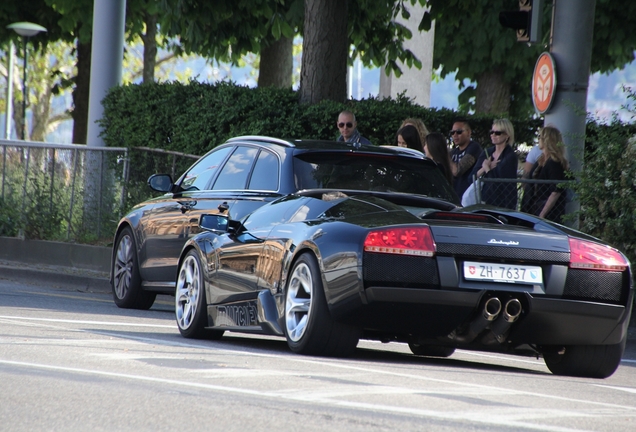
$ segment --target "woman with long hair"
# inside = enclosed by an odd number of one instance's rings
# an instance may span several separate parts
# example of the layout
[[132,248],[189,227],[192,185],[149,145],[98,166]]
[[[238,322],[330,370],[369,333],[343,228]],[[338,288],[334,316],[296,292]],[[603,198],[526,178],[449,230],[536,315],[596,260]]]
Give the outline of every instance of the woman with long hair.
[[397,145],[401,147],[405,147],[423,152],[423,147],[421,139],[418,131],[416,127],[412,125],[406,125],[398,130],[396,137],[396,141]]
[[418,131],[420,138],[420,140],[423,144],[425,141],[425,139],[429,132],[427,128],[422,120],[418,118],[406,118],[400,127],[401,128],[405,126],[410,125],[414,126]]
[[451,170],[451,166],[450,155],[448,149],[448,144],[444,135],[438,132],[428,133],[425,140],[424,151],[427,157],[435,161],[451,186],[453,180]]
[[[549,125],[542,128],[539,133],[539,147],[542,152],[537,161],[533,166],[528,177],[535,180],[543,180],[562,181],[566,180],[566,171],[570,168],[565,155],[565,147],[563,143],[562,135],[556,127]],[[565,190],[558,188],[557,183],[534,183],[528,188],[530,204],[524,208],[533,214],[560,223],[565,213],[566,198]]]

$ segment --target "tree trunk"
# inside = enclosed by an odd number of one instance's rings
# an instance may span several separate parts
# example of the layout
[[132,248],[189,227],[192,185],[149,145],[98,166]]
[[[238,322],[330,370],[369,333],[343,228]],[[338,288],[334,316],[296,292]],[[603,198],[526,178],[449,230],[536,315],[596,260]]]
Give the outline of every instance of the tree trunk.
[[305,14],[302,63],[300,81],[300,102],[314,104],[326,99],[337,101],[344,101],[347,97],[346,73],[349,44],[347,24],[348,0],[305,0]]
[[72,142],[76,144],[86,144],[87,140],[90,81],[91,51],[91,41],[82,44],[78,39],[77,48],[77,69],[76,84],[73,93],[73,103],[74,107],[72,112],[73,124],[73,135]]
[[511,85],[503,80],[503,74],[501,70],[497,69],[493,69],[480,74],[477,78],[475,109],[475,114],[500,114],[504,115],[508,113],[510,108],[510,97]]
[[293,64],[293,37],[287,38],[281,36],[280,40],[272,42],[266,47],[261,49],[260,58],[260,64],[258,82],[259,87],[273,86],[279,88],[290,88],[292,84]]
[[144,47],[143,72],[143,83],[153,83],[155,80],[155,71],[157,51],[156,35],[157,33],[157,15],[145,14],[146,33],[141,35],[143,41]]
[[46,141],[46,134],[48,128],[52,95],[52,90],[47,84],[47,82],[43,82],[40,87],[44,89],[38,96],[39,102],[33,105],[30,105],[31,111],[31,121],[32,123],[29,135],[31,141]]

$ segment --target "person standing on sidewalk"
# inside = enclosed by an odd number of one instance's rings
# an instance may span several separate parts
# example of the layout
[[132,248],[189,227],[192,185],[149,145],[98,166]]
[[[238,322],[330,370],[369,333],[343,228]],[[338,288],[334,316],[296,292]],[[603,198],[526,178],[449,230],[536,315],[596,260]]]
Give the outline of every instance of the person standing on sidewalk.
[[473,169],[472,174],[478,178],[512,179],[512,181],[504,183],[483,182],[481,193],[481,201],[486,204],[515,210],[517,203],[517,186],[516,182],[518,169],[518,158],[512,146],[515,140],[513,124],[506,118],[494,120],[490,134],[493,146],[483,151]]
[[362,136],[357,129],[357,122],[354,114],[350,111],[344,111],[340,112],[337,122],[337,126],[341,135],[337,139],[337,141],[344,142],[348,142],[364,144],[371,144],[369,140]]
[[481,146],[475,141],[471,139],[471,128],[466,118],[458,118],[454,121],[450,136],[454,145],[450,153],[451,159],[451,170],[453,178],[453,186],[458,196],[461,197],[472,182],[472,177],[471,172],[481,151]]

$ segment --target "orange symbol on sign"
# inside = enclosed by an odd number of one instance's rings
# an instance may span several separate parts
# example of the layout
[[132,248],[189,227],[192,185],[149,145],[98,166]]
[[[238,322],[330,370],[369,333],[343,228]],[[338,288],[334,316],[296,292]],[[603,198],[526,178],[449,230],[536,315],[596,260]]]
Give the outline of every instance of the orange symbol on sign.
[[549,53],[542,53],[536,64],[533,76],[533,85],[532,96],[535,107],[539,113],[545,113],[550,107],[554,97],[556,85],[556,78],[554,61]]

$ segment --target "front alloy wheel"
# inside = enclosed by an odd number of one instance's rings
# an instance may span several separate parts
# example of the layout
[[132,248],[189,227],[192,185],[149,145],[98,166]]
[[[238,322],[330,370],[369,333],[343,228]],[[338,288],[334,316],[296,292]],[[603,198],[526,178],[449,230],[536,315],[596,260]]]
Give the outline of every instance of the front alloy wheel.
[[289,339],[294,342],[298,342],[305,333],[310,315],[311,309],[313,282],[311,271],[305,262],[301,262],[295,267],[290,280],[287,292],[285,306],[285,318],[287,334]]
[[223,331],[206,331],[208,324],[207,319],[206,300],[201,262],[196,251],[190,250],[186,255],[182,262],[179,269],[175,295],[175,305],[176,319],[180,333],[187,338],[201,338],[206,337],[217,339],[223,335]]

